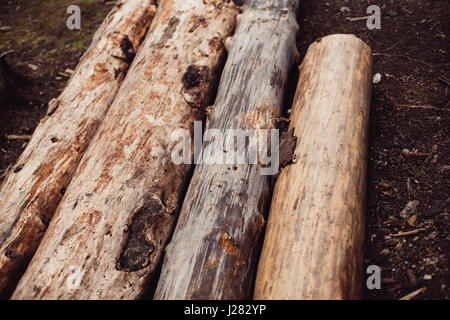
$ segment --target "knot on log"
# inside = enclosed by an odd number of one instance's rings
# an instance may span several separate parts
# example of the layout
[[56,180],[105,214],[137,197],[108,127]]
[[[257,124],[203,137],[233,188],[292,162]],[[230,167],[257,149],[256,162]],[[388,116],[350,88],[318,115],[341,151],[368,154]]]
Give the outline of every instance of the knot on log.
[[132,222],[128,229],[128,237],[127,242],[121,253],[117,266],[117,270],[131,271],[131,272],[140,270],[149,266],[152,260],[152,255],[160,244],[153,241],[154,235],[154,231],[163,228],[167,221],[166,209],[160,199],[152,197],[145,200],[143,205],[136,211],[133,217]]
[[205,107],[209,104],[211,88],[211,82],[210,71],[207,66],[202,66],[190,65],[187,69],[182,78],[183,88],[182,94],[187,103],[194,107]]
[[133,60],[135,56],[135,50],[133,45],[129,38],[127,34],[114,33],[122,38],[120,41],[119,47],[121,52],[120,51],[120,56],[116,54],[117,55],[113,55],[113,57],[120,60],[124,62],[128,65],[130,65]]
[[127,62],[130,63],[132,62],[135,56],[135,50],[133,46],[133,45],[129,39],[128,35],[125,35],[120,45],[121,50],[124,55]]

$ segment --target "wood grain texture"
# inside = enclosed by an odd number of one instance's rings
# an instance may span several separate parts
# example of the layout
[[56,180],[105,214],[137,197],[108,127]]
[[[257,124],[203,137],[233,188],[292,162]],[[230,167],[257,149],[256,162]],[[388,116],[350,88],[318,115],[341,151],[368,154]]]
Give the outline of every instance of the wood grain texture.
[[8,296],[24,271],[36,249],[82,157],[106,112],[109,108],[123,80],[133,58],[134,52],[140,45],[156,11],[154,0],[128,0],[117,5],[108,15],[96,33],[90,47],[80,61],[67,86],[59,97],[50,101],[48,115],[41,120],[24,152],[19,158],[14,168],[4,181],[0,193],[0,296]]
[[300,68],[300,77],[291,116],[290,128],[299,139],[296,149],[297,162],[283,169],[275,186],[263,249],[259,263],[254,299],[352,299],[361,297],[364,230],[364,214],[368,125],[371,91],[371,50],[364,42],[352,35],[332,35],[321,39],[311,45]]
[[[245,299],[251,297],[262,233],[265,223],[264,216],[269,198],[269,177],[260,174],[260,164],[198,164],[196,168],[183,204],[179,221],[172,239],[167,249],[162,271],[155,296],[156,299]],[[261,129],[272,129],[281,111],[289,70],[298,57],[295,41],[297,29],[296,14],[298,1],[274,0],[248,0],[238,20],[236,32],[227,42],[229,54],[219,86],[218,95],[207,126],[224,132],[228,129],[254,129],[257,135]],[[234,151],[234,140],[212,142],[212,149]],[[207,142],[204,147],[211,148],[211,143]]]
[[[233,31],[238,8],[233,2],[193,0],[164,0],[159,2],[157,13],[147,36],[131,66],[116,98],[84,156],[70,185],[36,253],[13,295],[12,299],[132,299],[140,297],[147,287],[158,265],[165,245],[173,229],[191,169],[192,165],[175,165],[170,156],[175,142],[171,140],[171,133],[180,128],[192,129],[192,122],[203,118],[204,112],[201,108],[211,102],[225,54],[223,42]],[[184,88],[183,77],[190,66],[205,70],[190,89]]]

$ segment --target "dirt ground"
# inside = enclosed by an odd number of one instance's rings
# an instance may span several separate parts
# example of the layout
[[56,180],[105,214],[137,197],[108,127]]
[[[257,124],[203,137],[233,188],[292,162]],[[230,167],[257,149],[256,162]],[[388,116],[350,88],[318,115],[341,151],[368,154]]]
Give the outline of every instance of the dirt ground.
[[[303,57],[309,44],[317,38],[333,33],[353,33],[368,43],[372,49],[374,57],[373,73],[381,73],[381,82],[373,85],[371,112],[369,150],[365,265],[378,265],[382,271],[382,288],[378,290],[365,290],[365,299],[397,299],[425,286],[425,290],[416,299],[449,299],[449,256],[450,234],[448,213],[449,209],[450,140],[449,77],[449,36],[450,7],[448,1],[391,0],[379,1],[344,0],[340,1],[325,1],[303,0],[301,4],[299,21],[300,25],[299,48]],[[376,3],[381,9],[381,30],[368,30],[365,20],[351,21],[346,18],[367,16],[366,7]],[[400,214],[409,201],[418,200],[418,207],[402,219]],[[395,237],[399,232],[420,231],[410,236]],[[407,222],[414,213],[418,220],[411,227]],[[416,153],[410,154],[405,149]]]
[[[449,61],[448,57],[450,9],[448,0],[421,1],[417,0],[339,0],[331,1],[302,0],[299,16],[300,31],[298,39],[299,50],[303,58],[309,44],[318,38],[333,33],[353,33],[368,43],[372,49],[374,58],[374,73],[381,74],[381,81],[373,85],[370,129],[367,197],[365,266],[376,265],[382,269],[382,288],[378,290],[365,290],[365,299],[398,299],[420,288],[426,288],[413,299],[449,299],[449,261],[450,237],[449,218],[450,156]],[[89,44],[93,34],[111,7],[99,0],[54,0],[48,1],[30,0],[0,1],[0,54],[9,50],[15,50],[5,59],[13,69],[26,77],[29,81],[10,92],[7,101],[0,104],[0,178],[16,160],[26,146],[27,140],[8,139],[7,135],[31,135],[45,111],[49,100],[60,93],[69,77],[68,69],[74,69],[80,57]],[[374,4],[381,8],[381,30],[368,30],[365,20],[349,19],[366,16],[366,7]],[[82,12],[82,27],[80,31],[66,29],[65,24],[67,18],[66,9],[71,4],[79,4]],[[418,205],[405,215],[400,212],[414,199]],[[418,220],[412,225],[406,223],[414,214]],[[398,234],[409,231],[413,234],[403,236]],[[292,79],[294,89],[297,74]]]
[[[16,0],[14,1],[0,1],[0,55],[10,50],[15,50],[4,58],[14,71],[26,77],[27,83],[16,85],[13,91],[9,93],[7,101],[0,102],[0,178],[8,167],[15,162],[25,148],[27,141],[20,139],[8,140],[7,135],[31,135],[35,128],[46,111],[48,101],[57,96],[63,89],[70,75],[66,70],[74,70],[81,56],[90,44],[93,35],[113,5],[104,5],[100,0],[84,0],[80,1],[66,0]],[[66,26],[66,21],[69,16],[66,12],[67,7],[75,3],[81,7],[81,30],[69,30]],[[2,27],[12,28],[5,32]]]

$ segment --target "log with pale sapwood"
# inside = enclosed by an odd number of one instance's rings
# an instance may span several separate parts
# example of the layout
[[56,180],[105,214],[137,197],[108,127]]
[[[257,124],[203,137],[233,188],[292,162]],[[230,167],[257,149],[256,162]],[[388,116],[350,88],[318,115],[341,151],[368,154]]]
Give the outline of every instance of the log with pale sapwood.
[[[167,249],[155,299],[251,299],[254,279],[265,221],[264,217],[269,200],[270,177],[262,171],[261,163],[251,164],[252,150],[236,146],[234,137],[227,136],[222,140],[218,138],[211,142],[204,142],[203,162],[196,167],[185,199],[174,235]],[[295,39],[298,27],[296,17],[298,1],[286,0],[248,0],[239,18],[235,35],[227,41],[229,54],[220,83],[217,97],[206,129],[216,129],[223,133],[230,129],[240,129],[247,133],[254,129],[254,135],[248,139],[248,145],[258,146],[260,151],[270,149],[263,133],[275,128],[276,118],[280,117],[289,71],[298,58]],[[209,164],[207,149],[220,154],[224,164]],[[225,161],[230,154],[247,156],[246,164],[236,164],[237,158]]]
[[290,119],[289,127],[299,139],[295,151],[298,161],[282,170],[275,187],[263,248],[258,268],[254,299],[352,299],[361,297],[363,270],[364,214],[368,130],[371,93],[371,50],[363,41],[351,35],[333,35],[322,38],[311,45],[300,68],[300,77]]
[[41,121],[28,145],[5,180],[0,191],[0,296],[8,296],[14,287],[32,257],[82,157],[104,116],[111,104],[123,80],[136,51],[141,44],[156,11],[154,0],[129,0],[120,2],[108,15],[95,34],[91,45],[80,61],[65,89],[59,97],[50,101],[47,115]]
[[13,295],[12,299],[134,299],[142,295],[155,275],[166,243],[172,233],[193,165],[176,165],[172,160],[171,151],[178,142],[172,139],[172,133],[178,129],[193,130],[193,122],[204,118],[206,106],[212,102],[225,56],[224,40],[233,33],[238,6],[232,1],[176,0],[159,1],[157,13],[145,40],[137,54],[113,103],[84,156],[55,214],[41,243]]

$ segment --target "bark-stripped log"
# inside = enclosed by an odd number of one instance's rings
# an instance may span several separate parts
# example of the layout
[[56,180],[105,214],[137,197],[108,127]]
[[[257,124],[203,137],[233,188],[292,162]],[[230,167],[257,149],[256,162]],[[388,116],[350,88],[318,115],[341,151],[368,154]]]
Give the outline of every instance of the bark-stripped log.
[[34,257],[13,295],[13,299],[130,299],[139,297],[145,290],[159,263],[165,245],[173,229],[192,166],[188,165],[175,165],[171,158],[171,151],[176,142],[171,139],[172,132],[179,128],[193,130],[193,121],[204,118],[204,107],[211,102],[225,56],[224,41],[233,31],[238,7],[232,2],[225,1],[183,0],[164,0],[159,3],[157,14],[148,35],[136,57],[116,98],[89,147]]
[[360,298],[361,288],[364,229],[364,212],[368,126],[371,91],[371,50],[364,42],[352,35],[333,35],[323,38],[311,45],[300,68],[300,77],[292,110],[290,128],[299,139],[296,149],[297,161],[283,170],[278,179],[274,192],[263,249],[258,269],[254,298],[259,299],[345,299]]
[[[160,299],[243,299],[251,297],[259,252],[261,236],[265,222],[264,217],[269,198],[269,177],[262,174],[260,164],[233,164],[199,164],[196,168],[187,193],[173,238],[167,248],[162,271],[155,298]],[[229,129],[255,130],[255,136],[249,139],[253,142],[263,130],[273,129],[277,118],[281,112],[289,70],[298,56],[295,39],[298,27],[296,17],[298,1],[286,0],[248,0],[243,12],[239,17],[236,33],[230,41],[230,51],[219,87],[219,91],[208,125],[208,129],[217,129],[224,133]],[[218,140],[204,144],[204,150],[224,150],[226,155],[235,151],[234,139]],[[259,147],[267,147],[266,139]]]
[[7,296],[19,279],[35,251],[82,157],[106,112],[109,108],[123,80],[136,51],[140,46],[156,12],[155,0],[128,0],[117,5],[106,18],[95,35],[90,47],[81,60],[65,89],[59,97],[50,101],[47,116],[41,121],[23,154],[19,158],[13,171],[6,179],[0,192],[0,295]]

